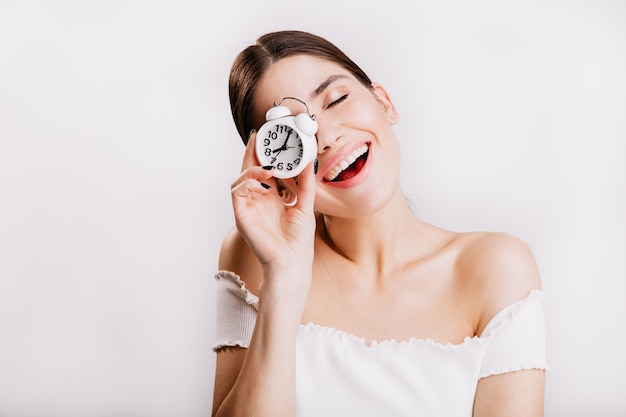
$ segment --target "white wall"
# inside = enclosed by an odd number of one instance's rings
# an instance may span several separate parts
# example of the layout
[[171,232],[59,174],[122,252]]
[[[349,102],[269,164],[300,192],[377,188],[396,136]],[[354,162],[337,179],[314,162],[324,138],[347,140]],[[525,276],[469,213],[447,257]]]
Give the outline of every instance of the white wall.
[[265,31],[294,28],[314,31],[334,41],[389,90],[402,116],[397,131],[403,150],[403,187],[423,219],[454,230],[499,230],[518,235],[531,245],[539,262],[546,291],[551,369],[547,381],[546,416],[624,416],[626,409],[622,378],[626,372],[625,299],[626,282],[626,3],[618,1],[542,1],[520,2],[477,1],[295,2],[225,2],[218,7],[207,1],[0,1],[0,415],[13,417],[206,416],[210,410],[214,365],[213,275],[220,239],[232,223],[228,186],[239,170],[241,147],[229,114],[226,79],[234,55]]

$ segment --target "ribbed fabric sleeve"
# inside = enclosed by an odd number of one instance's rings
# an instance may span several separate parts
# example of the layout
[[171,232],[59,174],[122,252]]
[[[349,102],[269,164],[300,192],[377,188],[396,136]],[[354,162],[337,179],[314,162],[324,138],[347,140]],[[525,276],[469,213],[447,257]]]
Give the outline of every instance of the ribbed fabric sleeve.
[[256,320],[258,305],[258,297],[248,291],[245,287],[245,283],[235,274],[229,271],[218,271],[215,276],[217,282],[216,297],[216,341],[212,348],[216,352],[222,348],[227,346],[231,347],[236,346],[248,348],[250,343]]
[[483,332],[483,336],[491,339],[482,363],[479,378],[515,371],[529,369],[549,369],[546,358],[545,318],[543,302],[546,297],[542,291],[534,290],[527,298],[504,309],[493,318]]

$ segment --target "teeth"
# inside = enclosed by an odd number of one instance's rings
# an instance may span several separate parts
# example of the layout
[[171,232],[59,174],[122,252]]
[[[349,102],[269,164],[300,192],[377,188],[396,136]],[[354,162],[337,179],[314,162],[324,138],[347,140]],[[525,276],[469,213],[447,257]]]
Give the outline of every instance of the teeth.
[[355,150],[338,163],[334,168],[329,171],[325,178],[327,181],[331,181],[335,179],[340,173],[346,169],[360,157],[368,151],[368,146],[364,144]]

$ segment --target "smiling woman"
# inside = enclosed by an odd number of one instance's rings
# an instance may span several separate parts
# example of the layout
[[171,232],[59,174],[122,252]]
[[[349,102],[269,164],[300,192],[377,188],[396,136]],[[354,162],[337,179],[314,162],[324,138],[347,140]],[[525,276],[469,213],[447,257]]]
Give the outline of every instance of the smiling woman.
[[[387,416],[444,415],[485,417],[506,415],[539,416],[543,414],[545,355],[544,296],[534,258],[526,244],[514,236],[490,232],[451,232],[419,220],[408,207],[400,186],[400,151],[393,127],[399,119],[394,103],[383,85],[374,82],[332,43],[313,34],[296,31],[267,33],[239,54],[232,67],[229,86],[233,118],[246,147],[240,176],[232,182],[231,193],[236,225],[223,242],[217,275],[217,339],[214,349],[217,353],[213,416]],[[264,126],[266,111],[289,96],[298,99],[281,103],[295,115],[304,102],[317,122],[315,159],[295,178],[277,178],[277,167],[261,163],[255,154],[256,131]],[[269,151],[288,149],[295,135],[289,134]]]

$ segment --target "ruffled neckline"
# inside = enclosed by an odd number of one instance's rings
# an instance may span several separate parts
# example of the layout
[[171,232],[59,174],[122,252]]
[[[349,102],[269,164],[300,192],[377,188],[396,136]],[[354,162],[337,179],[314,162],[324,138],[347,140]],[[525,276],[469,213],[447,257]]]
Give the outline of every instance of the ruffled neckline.
[[[317,333],[325,337],[337,338],[367,349],[373,349],[379,347],[389,346],[404,347],[418,345],[437,347],[443,349],[460,349],[471,344],[488,342],[498,332],[516,318],[528,303],[537,302],[543,302],[546,296],[542,290],[534,289],[525,297],[503,308],[491,318],[480,335],[466,336],[461,343],[442,343],[429,338],[412,338],[398,341],[397,339],[373,340],[368,343],[361,337],[333,327],[311,322],[299,325],[301,330],[310,331]],[[245,284],[238,275],[230,271],[219,271],[216,275],[216,279],[223,277],[227,278],[238,284],[247,303],[251,305],[258,310],[258,297],[246,288]]]

